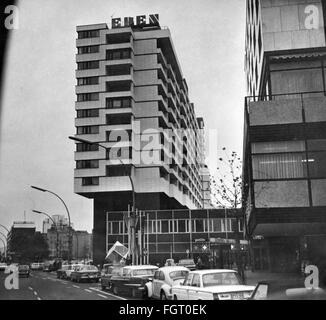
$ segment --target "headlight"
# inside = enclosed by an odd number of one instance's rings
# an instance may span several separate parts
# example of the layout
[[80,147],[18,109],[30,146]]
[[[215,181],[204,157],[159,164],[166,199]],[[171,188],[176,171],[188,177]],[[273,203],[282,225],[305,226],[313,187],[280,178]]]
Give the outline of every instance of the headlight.
[[253,292],[248,291],[250,292],[244,292],[243,295],[244,299],[249,299],[251,297],[252,293]]

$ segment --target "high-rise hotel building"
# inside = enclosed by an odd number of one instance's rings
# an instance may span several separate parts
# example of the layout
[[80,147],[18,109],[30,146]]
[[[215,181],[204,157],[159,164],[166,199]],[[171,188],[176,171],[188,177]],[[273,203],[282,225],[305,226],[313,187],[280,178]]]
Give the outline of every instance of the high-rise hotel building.
[[243,178],[244,182],[243,197],[246,221],[245,225],[246,233],[251,242],[253,268],[284,272],[300,272],[305,263],[314,263],[318,265],[322,260],[326,261],[326,80],[325,2],[320,0],[247,0],[246,49],[245,67],[247,78],[248,96],[245,101],[244,156]]
[[209,196],[203,185],[203,180],[207,180],[207,172],[201,175],[203,147],[203,120],[196,118],[194,106],[189,100],[187,83],[183,76],[173,43],[169,29],[160,27],[155,14],[153,23],[145,23],[145,17],[137,17],[137,22],[132,24],[130,18],[125,19],[125,25],[117,19],[113,19],[111,28],[105,23],[77,27],[78,38],[76,44],[78,52],[76,56],[77,67],[76,74],[77,82],[76,91],[77,97],[76,108],[77,116],[75,122],[77,137],[96,144],[77,143],[75,155],[76,165],[74,177],[74,187],[75,193],[94,199],[94,259],[101,262],[105,256],[106,212],[113,211],[127,211],[135,202],[135,208],[139,210],[179,209],[186,208],[192,209],[203,208],[204,204],[210,202],[204,198]]

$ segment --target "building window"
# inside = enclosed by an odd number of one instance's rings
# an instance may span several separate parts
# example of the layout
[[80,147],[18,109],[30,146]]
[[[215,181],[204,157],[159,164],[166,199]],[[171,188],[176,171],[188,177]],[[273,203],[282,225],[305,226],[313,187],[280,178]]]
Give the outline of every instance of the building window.
[[131,166],[129,165],[108,165],[110,166],[106,166],[106,175],[109,177],[129,176],[131,175]]
[[77,127],[77,133],[78,135],[87,134],[98,134],[99,132],[99,126],[79,126],[81,127]]
[[106,53],[106,59],[109,60],[114,60],[127,59],[131,58],[131,50],[129,49],[121,49],[117,50],[107,50]]
[[113,44],[126,43],[130,42],[131,34],[129,33],[118,33],[116,34],[111,34],[107,35],[107,44]]
[[161,228],[160,233],[168,233],[169,231],[169,220],[161,220]]
[[81,143],[77,143],[76,146],[76,150],[77,152],[81,152],[98,151],[99,150],[99,146],[96,144]]
[[79,62],[77,63],[78,69],[79,70],[96,69],[100,68],[99,67],[99,61],[95,60],[97,61],[91,61]]
[[76,161],[76,165],[77,169],[87,169],[98,168],[99,166],[99,161],[97,160],[78,160],[80,161]]
[[110,82],[106,82],[106,91],[109,92],[129,91],[131,91],[131,81],[112,81]]
[[86,31],[79,31],[78,34],[78,39],[92,38],[99,37],[99,30],[88,30]]
[[81,118],[98,117],[99,115],[99,109],[84,109],[82,110],[77,110],[77,118]]
[[282,154],[270,154],[256,155],[252,156],[253,172],[253,178],[257,180],[287,179],[303,178],[307,177],[306,158],[304,153],[286,153]]
[[77,94],[77,100],[78,102],[93,101],[98,101],[99,99],[99,93],[85,93],[81,94]]
[[128,64],[123,64],[121,65],[111,65],[106,67],[106,74],[109,76],[115,76],[126,75],[130,75],[131,73],[131,66]]
[[107,131],[107,141],[110,142],[131,141],[132,130],[125,130],[117,129],[119,130],[115,130]]
[[222,232],[222,219],[212,219],[208,222],[210,222],[210,232]]
[[308,159],[307,159],[309,171],[309,176],[312,178],[326,178],[326,152],[309,152],[308,155]]
[[77,85],[81,86],[86,85],[95,85],[99,84],[99,77],[84,77],[82,78],[78,78],[77,81]]
[[196,231],[194,232],[204,232],[204,220],[200,219],[196,219],[195,222],[195,229]]
[[252,143],[251,145],[252,153],[255,154],[278,153],[295,152],[301,152],[305,151],[305,142],[303,141],[281,141],[277,142],[260,142]]
[[119,159],[132,159],[132,147],[126,147],[122,148],[111,148],[107,149],[106,159],[110,160]]
[[121,97],[119,98],[107,98],[106,101],[106,108],[110,109],[121,108],[131,108],[132,106],[131,97]]
[[132,117],[131,114],[110,114],[106,116],[106,121],[107,125],[122,125],[131,124]]
[[82,179],[82,185],[85,186],[95,185],[99,185],[99,177],[85,177],[83,178]]
[[78,47],[78,54],[85,54],[98,53],[99,51],[99,45],[95,45],[91,46],[88,46]]

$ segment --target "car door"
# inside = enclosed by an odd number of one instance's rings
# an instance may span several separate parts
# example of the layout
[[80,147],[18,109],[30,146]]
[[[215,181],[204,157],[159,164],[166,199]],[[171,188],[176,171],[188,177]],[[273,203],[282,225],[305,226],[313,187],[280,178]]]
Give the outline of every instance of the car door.
[[165,281],[165,276],[163,271],[159,271],[158,274],[158,280],[157,278],[154,284],[154,289],[153,287],[155,297],[160,298],[161,288],[163,285]]
[[157,291],[157,289],[159,285],[159,281],[160,281],[159,279],[160,271],[155,271],[152,282],[152,294],[154,298],[158,298]]
[[193,280],[193,274],[191,273],[189,273],[185,279],[184,283],[179,287],[176,290],[178,300],[189,300],[188,295],[188,291],[190,287],[191,289],[192,278]]
[[191,284],[188,290],[188,300],[196,300],[201,299],[200,296],[200,275],[194,272]]

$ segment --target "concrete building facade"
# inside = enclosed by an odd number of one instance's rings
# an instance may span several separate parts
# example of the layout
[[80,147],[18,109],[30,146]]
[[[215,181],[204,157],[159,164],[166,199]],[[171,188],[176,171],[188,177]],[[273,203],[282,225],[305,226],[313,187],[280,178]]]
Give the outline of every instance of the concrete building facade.
[[129,23],[130,19],[125,20],[125,28],[116,19],[112,19],[112,29],[106,23],[77,27],[78,38],[76,44],[78,52],[76,56],[77,68],[76,73],[77,83],[76,90],[77,98],[76,137],[96,144],[77,143],[75,155],[76,165],[74,177],[75,193],[94,199],[94,259],[104,260],[106,243],[105,238],[106,211],[127,210],[132,207],[135,199],[135,208],[142,209],[202,208],[204,204],[203,188],[201,170],[203,164],[199,155],[203,154],[202,132],[195,114],[194,105],[189,101],[187,84],[182,73],[169,30],[160,27],[155,16],[154,23],[142,23],[143,19],[137,20],[136,24]]
[[245,101],[243,192],[243,207],[245,211],[245,227],[247,236],[251,241],[253,268],[284,272],[299,271],[306,262],[318,264],[326,257],[326,196],[326,103],[325,60],[326,56],[324,18],[325,14],[325,5],[322,1],[294,0],[278,1],[277,0],[247,1],[246,69],[248,85],[248,96]]

